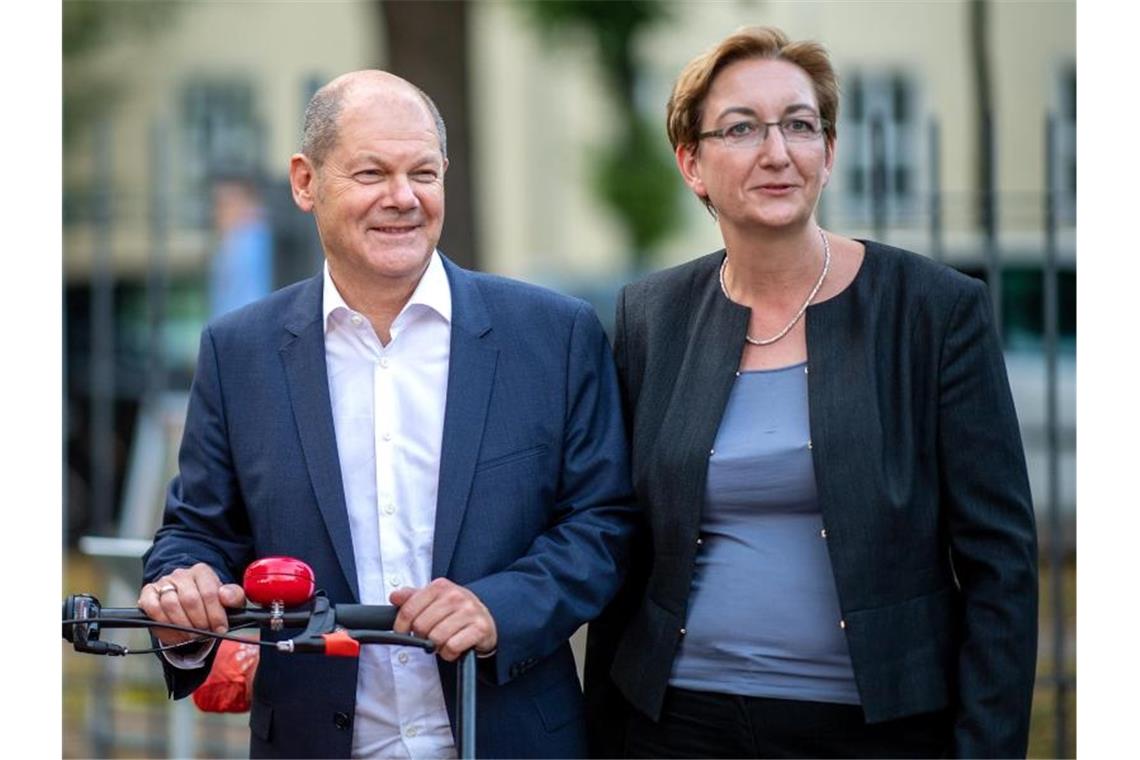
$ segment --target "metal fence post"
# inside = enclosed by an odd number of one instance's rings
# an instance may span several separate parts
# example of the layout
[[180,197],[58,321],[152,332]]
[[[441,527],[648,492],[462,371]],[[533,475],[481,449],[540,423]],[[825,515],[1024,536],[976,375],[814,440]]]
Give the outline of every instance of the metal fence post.
[[1004,345],[1003,314],[1002,271],[997,239],[998,218],[996,180],[996,154],[995,135],[992,112],[987,111],[983,117],[983,150],[988,152],[990,159],[986,164],[989,174],[982,190],[982,223],[984,236],[986,271],[986,277],[992,301],[995,328],[1002,344]]
[[[91,281],[90,322],[90,426],[89,430],[91,527],[95,533],[107,534],[111,531],[114,482],[114,411],[115,395],[114,338],[114,279],[111,238],[113,223],[112,194],[114,183],[110,122],[105,117],[96,124],[94,136],[95,156],[95,192],[93,199],[94,242]],[[111,748],[107,737],[114,733],[114,711],[109,700],[94,699],[92,706],[92,725],[103,726],[108,732],[92,732],[92,747],[96,756],[106,757]],[[96,693],[114,694],[114,679],[108,668],[100,667],[96,679]]]
[[163,337],[168,279],[169,203],[168,186],[169,180],[168,141],[166,137],[166,124],[157,120],[151,128],[150,246],[146,296],[149,336],[147,364],[147,395],[152,399],[165,388],[165,353]]
[[1055,144],[1057,127],[1056,116],[1047,113],[1045,128],[1045,186],[1044,199],[1045,243],[1043,277],[1044,348],[1046,369],[1046,422],[1048,474],[1046,500],[1049,528],[1048,562],[1050,569],[1050,596],[1052,600],[1052,669],[1055,697],[1054,725],[1055,733],[1055,756],[1063,757],[1067,744],[1067,706],[1068,676],[1065,658],[1065,632],[1063,584],[1065,559],[1062,542],[1067,540],[1062,534],[1059,494],[1059,449],[1057,367],[1058,322],[1056,184],[1056,157]]
[[928,159],[930,183],[928,212],[929,216],[929,229],[932,259],[942,262],[944,255],[941,179],[940,127],[936,117],[932,116],[929,122],[928,131]]
[[876,112],[871,117],[871,167],[870,178],[873,238],[884,243],[887,221],[887,205],[888,195],[885,127],[882,113]]

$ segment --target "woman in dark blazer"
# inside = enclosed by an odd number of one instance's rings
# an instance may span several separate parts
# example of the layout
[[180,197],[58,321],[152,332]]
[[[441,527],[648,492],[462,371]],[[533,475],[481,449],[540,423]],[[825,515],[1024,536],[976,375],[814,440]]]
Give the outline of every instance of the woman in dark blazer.
[[823,231],[814,212],[835,160],[838,86],[825,49],[812,42],[792,42],[776,29],[741,29],[685,67],[668,104],[668,129],[683,179],[717,220],[726,248],[625,287],[618,300],[615,346],[631,435],[634,483],[647,520],[643,555],[621,595],[591,628],[585,677],[595,753],[609,756],[1024,756],[1036,659],[1037,572],[1034,520],[1018,427],[986,290],[982,283],[912,253]]

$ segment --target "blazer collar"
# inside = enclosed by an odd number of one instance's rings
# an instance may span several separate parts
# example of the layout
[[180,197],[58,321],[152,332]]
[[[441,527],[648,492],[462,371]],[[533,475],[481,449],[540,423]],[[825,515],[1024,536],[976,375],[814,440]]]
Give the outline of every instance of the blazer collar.
[[[451,286],[452,300],[452,324],[447,395],[442,441],[433,550],[432,577],[449,576],[458,536],[465,516],[493,388],[499,349],[494,343],[491,318],[478,283],[479,275],[462,269],[445,257],[441,257]],[[459,583],[472,579],[458,578]]]
[[321,313],[324,275],[318,274],[300,285],[296,296],[287,310],[284,323],[287,334],[279,350],[285,372],[291,407],[301,443],[305,464],[328,535],[344,577],[356,600],[360,598],[349,522],[336,444],[324,344],[324,333]]

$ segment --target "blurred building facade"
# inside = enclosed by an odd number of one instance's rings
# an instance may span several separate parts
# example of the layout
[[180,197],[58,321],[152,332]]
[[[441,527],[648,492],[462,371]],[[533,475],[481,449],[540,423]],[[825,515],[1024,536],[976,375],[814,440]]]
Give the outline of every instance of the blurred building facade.
[[[277,286],[315,272],[320,259],[311,221],[294,210],[287,186],[288,157],[298,146],[303,108],[314,89],[337,73],[386,64],[383,17],[378,2],[266,3],[177,3],[156,29],[126,31],[64,66],[68,85],[111,80],[115,88],[100,118],[80,122],[64,149],[64,251],[69,389],[80,395],[89,383],[91,285],[98,260],[113,280],[115,397],[128,400],[142,393],[148,327],[146,286],[162,288],[160,338],[169,385],[186,384],[206,311],[205,272],[213,245],[208,190],[212,173],[242,171],[262,176],[277,237]],[[663,2],[665,16],[636,39],[637,109],[657,125],[661,152],[668,152],[663,109],[675,76],[687,60],[742,25],[768,24],[826,43],[838,68],[842,90],[837,168],[820,210],[823,223],[841,233],[885,239],[981,275],[986,267],[987,231],[977,218],[978,112],[970,2]],[[519,1],[494,0],[468,5],[470,115],[474,209],[478,219],[480,268],[594,296],[604,321],[612,317],[605,295],[634,274],[627,235],[594,191],[588,158],[614,136],[617,112],[599,69],[594,41],[576,28],[553,40],[539,34]],[[1065,362],[1075,340],[1075,7],[1073,2],[995,2],[985,4],[993,122],[995,222],[991,229],[1004,269],[1004,331],[1014,364],[1033,366],[1040,353],[1040,278],[1045,235],[1045,118],[1057,115],[1055,191],[1061,290],[1061,340]],[[678,176],[677,229],[654,250],[649,267],[667,266],[720,247],[718,231],[701,205],[686,194]],[[1044,389],[1035,372],[1016,370],[1020,412],[1032,429]],[[1070,371],[1062,393],[1070,429],[1074,404]],[[1076,503],[1071,466],[1063,484],[1066,505]],[[931,197],[938,197],[937,228],[932,231]],[[121,432],[117,449],[130,445]]]

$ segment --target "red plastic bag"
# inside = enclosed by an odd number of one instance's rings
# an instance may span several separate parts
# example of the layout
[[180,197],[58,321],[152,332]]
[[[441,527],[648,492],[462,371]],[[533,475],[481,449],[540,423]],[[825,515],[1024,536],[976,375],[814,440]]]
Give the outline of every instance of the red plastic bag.
[[210,673],[207,678],[192,694],[193,701],[199,709],[205,712],[230,713],[242,713],[250,710],[254,676],[259,658],[260,647],[254,643],[241,643],[230,640],[222,640]]

